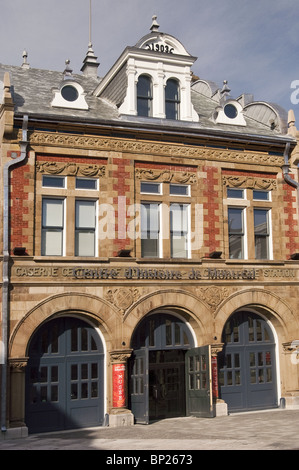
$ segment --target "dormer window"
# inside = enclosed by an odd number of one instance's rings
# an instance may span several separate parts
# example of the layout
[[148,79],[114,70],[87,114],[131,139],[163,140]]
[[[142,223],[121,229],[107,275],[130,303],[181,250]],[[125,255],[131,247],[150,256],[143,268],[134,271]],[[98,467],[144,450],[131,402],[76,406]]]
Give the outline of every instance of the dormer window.
[[180,92],[178,80],[170,79],[167,82],[165,90],[165,111],[166,117],[167,119],[171,119],[178,120],[179,118],[180,96]]
[[152,98],[153,100],[152,91],[152,81],[150,77],[146,75],[141,75],[138,80],[137,87],[137,116],[143,116],[147,117],[152,116]]
[[74,86],[70,85],[67,85],[61,88],[61,94],[64,99],[70,102],[73,102],[77,100],[79,95],[78,91]]
[[88,108],[85,98],[86,95],[81,85],[73,80],[68,79],[67,82],[63,82],[60,89],[53,89],[54,94],[54,98],[50,106],[59,107],[77,109],[87,110]]
[[223,124],[235,125],[246,126],[246,122],[243,113],[243,109],[240,103],[236,100],[229,100],[229,101],[217,107],[213,115],[213,119],[214,119],[216,123]]
[[224,112],[227,117],[231,119],[235,119],[237,117],[238,113],[238,111],[236,107],[232,104],[226,104],[224,108]]

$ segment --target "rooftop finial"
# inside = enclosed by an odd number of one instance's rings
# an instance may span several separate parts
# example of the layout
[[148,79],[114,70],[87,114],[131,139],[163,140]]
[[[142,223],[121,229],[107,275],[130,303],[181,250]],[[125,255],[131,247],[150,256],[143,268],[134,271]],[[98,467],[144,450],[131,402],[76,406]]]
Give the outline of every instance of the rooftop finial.
[[160,26],[157,22],[156,19],[157,21],[157,15],[154,15],[152,18],[153,21],[150,29],[153,33],[154,32],[158,31]]
[[99,64],[100,65],[98,61],[97,63],[97,58],[94,53],[92,43],[92,19],[91,0],[89,2],[89,39],[88,50],[81,69],[84,75],[89,76],[97,77],[97,72]]
[[22,55],[23,59],[22,68],[29,69],[30,67],[27,61],[28,55],[28,54],[26,50],[24,50]]
[[226,80],[224,80],[223,83],[223,87],[220,93],[221,93],[221,101],[225,101],[224,102],[228,99],[230,95],[230,91],[231,91],[228,85],[228,81]]
[[65,59],[65,64],[66,64],[64,72],[63,72],[65,77],[64,77],[65,79],[72,78],[72,73],[73,71],[71,67],[70,66],[70,61],[68,58],[66,61]]

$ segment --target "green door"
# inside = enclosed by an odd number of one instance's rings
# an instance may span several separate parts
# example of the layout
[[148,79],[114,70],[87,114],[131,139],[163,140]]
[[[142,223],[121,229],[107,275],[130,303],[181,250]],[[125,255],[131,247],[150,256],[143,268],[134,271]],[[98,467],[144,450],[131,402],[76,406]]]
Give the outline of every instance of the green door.
[[134,415],[136,424],[149,424],[149,412],[148,405],[149,397],[148,390],[149,392],[148,375],[148,350],[142,349],[133,352],[130,363],[130,394],[131,410]]
[[186,416],[207,417],[213,417],[212,387],[211,372],[211,348],[210,345],[194,348],[186,352],[185,362],[186,380]]

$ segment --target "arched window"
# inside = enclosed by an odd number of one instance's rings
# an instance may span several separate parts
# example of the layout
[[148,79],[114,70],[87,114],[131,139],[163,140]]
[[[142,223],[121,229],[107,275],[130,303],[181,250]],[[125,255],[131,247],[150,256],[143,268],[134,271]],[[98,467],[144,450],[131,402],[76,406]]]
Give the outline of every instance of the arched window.
[[145,75],[141,75],[138,80],[137,87],[137,112],[138,116],[145,116],[147,117],[152,115],[152,81],[150,77]]
[[166,118],[169,119],[173,119],[178,120],[179,118],[180,92],[179,87],[179,85],[177,81],[173,79],[169,79],[167,82],[165,90],[165,110]]

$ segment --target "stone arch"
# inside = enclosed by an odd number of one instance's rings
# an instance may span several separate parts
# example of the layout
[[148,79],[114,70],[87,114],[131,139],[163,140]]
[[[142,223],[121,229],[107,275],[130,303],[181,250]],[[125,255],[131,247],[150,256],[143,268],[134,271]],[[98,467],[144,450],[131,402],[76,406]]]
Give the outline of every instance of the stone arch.
[[193,330],[199,346],[211,342],[213,330],[213,318],[210,310],[205,303],[189,292],[176,289],[170,289],[151,293],[139,299],[126,313],[124,317],[124,332],[126,336],[126,343],[130,344],[131,337],[142,319],[150,313],[158,312],[160,310],[177,313],[189,323]]
[[[273,293],[264,289],[250,289],[239,292],[236,292],[224,301],[220,305],[215,313],[215,335],[219,338],[221,338],[223,327],[230,316],[236,311],[246,307],[255,309],[257,313],[260,313],[270,320],[277,333],[280,337],[282,342],[286,341],[295,334],[294,329],[298,333],[298,321],[291,309],[286,302]],[[294,323],[296,327],[294,328]]]
[[[105,340],[107,347],[113,341],[113,331],[115,328],[115,316],[118,314],[115,308],[102,299],[95,296],[70,292],[70,293],[59,294],[46,299],[37,305],[27,313],[17,325],[12,333],[9,345],[10,358],[26,357],[28,345],[32,336],[38,327],[47,320],[56,316],[68,313],[79,315],[82,319],[89,320],[94,326],[99,328]],[[116,314],[111,316],[111,310]]]

